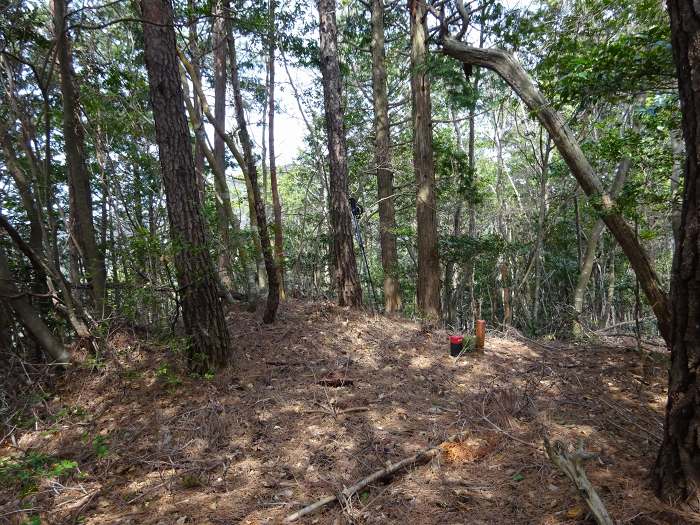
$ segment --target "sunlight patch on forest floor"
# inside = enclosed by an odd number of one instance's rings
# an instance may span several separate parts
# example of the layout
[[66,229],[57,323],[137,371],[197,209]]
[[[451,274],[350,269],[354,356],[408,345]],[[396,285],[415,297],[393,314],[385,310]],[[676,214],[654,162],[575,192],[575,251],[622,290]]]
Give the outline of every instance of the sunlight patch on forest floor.
[[[0,521],[41,514],[46,523],[119,523],[170,524],[273,523],[316,499],[335,493],[388,463],[398,461],[461,430],[470,430],[462,441],[443,445],[441,455],[429,464],[408,469],[342,505],[331,505],[300,523],[522,523],[555,524],[583,522],[582,505],[572,484],[548,462],[542,447],[542,433],[574,443],[583,438],[586,449],[598,453],[598,459],[587,464],[587,473],[616,521],[639,524],[692,522],[694,517],[675,514],[655,499],[648,487],[647,476],[661,437],[667,354],[654,351],[644,376],[639,375],[638,356],[631,345],[572,345],[554,342],[542,345],[522,339],[488,336],[485,352],[451,359],[445,331],[423,332],[416,323],[351,311],[331,304],[294,301],[284,303],[275,326],[263,325],[253,313],[232,310],[228,317],[237,355],[236,365],[208,380],[193,380],[183,371],[181,357],[124,331],[112,337],[103,367],[93,372],[79,366],[65,373],[54,396],[36,405],[37,427],[21,432],[16,447],[0,448],[0,457],[33,450],[78,462],[78,472],[61,480],[43,480],[33,493],[20,501],[16,489],[0,491]],[[22,505],[34,511],[17,512]]]

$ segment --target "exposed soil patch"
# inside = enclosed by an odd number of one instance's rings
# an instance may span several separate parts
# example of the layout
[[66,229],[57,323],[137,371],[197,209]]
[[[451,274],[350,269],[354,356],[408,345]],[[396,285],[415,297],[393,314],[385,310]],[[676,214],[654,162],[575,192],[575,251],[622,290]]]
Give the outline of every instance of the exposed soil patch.
[[446,331],[425,332],[412,322],[354,312],[325,303],[288,301],[273,327],[260,324],[254,314],[238,311],[229,313],[230,327],[238,350],[236,366],[207,380],[189,378],[182,369],[180,358],[169,349],[147,344],[125,331],[112,337],[103,366],[91,371],[79,366],[63,375],[55,395],[36,404],[37,426],[17,434],[16,447],[6,443],[0,454],[6,456],[35,451],[76,462],[78,471],[59,479],[42,479],[35,492],[20,501],[17,489],[0,492],[0,520],[19,523],[36,514],[46,523],[127,524],[179,524],[274,523],[316,499],[337,492],[374,471],[468,429],[463,441],[443,444],[441,455],[427,465],[414,467],[340,505],[334,504],[300,522],[305,523],[520,523],[555,524],[586,522],[586,511],[571,483],[550,464],[542,449],[542,433],[574,443],[580,440],[599,457],[587,465],[588,473],[616,522],[641,524],[699,522],[696,516],[677,514],[657,501],[647,487],[647,475],[661,437],[667,354],[653,351],[641,376],[638,354],[625,346],[543,344],[488,335],[484,353],[450,358]]

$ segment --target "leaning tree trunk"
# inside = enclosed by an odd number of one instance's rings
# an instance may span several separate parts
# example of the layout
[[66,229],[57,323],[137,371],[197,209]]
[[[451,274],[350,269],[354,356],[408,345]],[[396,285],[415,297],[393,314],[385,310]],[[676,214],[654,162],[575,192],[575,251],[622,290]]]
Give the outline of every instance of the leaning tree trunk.
[[337,32],[335,8],[335,0],[317,0],[320,20],[320,64],[324,96],[325,115],[330,167],[330,212],[338,298],[339,306],[362,306],[362,292],[358,275],[354,250],[350,208],[348,201],[348,176],[347,149],[341,100],[341,88],[340,69],[337,45]]
[[597,203],[603,220],[625,253],[638,278],[657,319],[659,330],[666,341],[670,341],[670,326],[671,309],[668,298],[647,254],[632,230],[621,215],[616,211],[612,198],[604,189],[600,179],[588,161],[571,131],[560,115],[556,112],[536,87],[532,79],[514,57],[508,53],[497,49],[482,49],[469,46],[447,36],[443,41],[443,53],[465,63],[485,67],[493,70],[506,81],[537,118],[549,133],[557,148],[585,193]]
[[27,295],[18,289],[13,282],[4,248],[0,245],[0,301],[6,301],[15,313],[17,318],[29,334],[37,343],[45,353],[58,363],[70,363],[70,356],[67,350],[51,332],[32,306]]
[[700,76],[700,54],[696,51],[700,37],[700,6],[694,0],[669,0],[667,5],[670,17],[673,52],[677,70],[682,114],[682,125],[686,148],[685,181],[681,221],[672,269],[671,302],[673,308],[670,334],[671,360],[664,437],[653,471],[653,481],[657,494],[666,501],[688,502],[696,511],[700,506],[700,384],[697,367],[700,360],[700,258],[698,242],[698,232],[700,228],[700,188],[698,177],[700,170],[700,92],[697,88],[697,80]]
[[427,40],[425,4],[418,0],[409,0],[411,36],[411,79],[413,136],[413,157],[416,182],[416,210],[418,257],[417,305],[420,314],[427,320],[434,322],[439,321],[441,316],[440,285],[440,271],[438,245],[434,163],[432,133],[430,82],[427,69]]
[[205,217],[200,202],[187,122],[184,112],[184,99],[179,75],[172,7],[169,0],[141,0],[146,68],[148,72],[150,95],[166,199],[171,238],[175,254],[174,258],[186,335],[188,339],[188,356],[191,368],[198,372],[204,372],[215,366],[226,365],[230,355],[230,343],[222,306],[219,297],[215,270],[209,251]]
[[238,67],[232,30],[229,30],[229,40],[231,67],[231,81],[234,97],[236,120],[238,127],[238,132],[246,168],[245,169],[252,193],[255,215],[257,222],[261,249],[268,281],[268,294],[265,313],[263,315],[263,321],[270,324],[274,321],[279,302],[279,276],[271,248],[266,215],[265,204],[262,198],[258,181],[256,163],[246,121],[241,90]]
[[397,251],[393,177],[390,152],[390,134],[388,108],[387,77],[385,60],[384,13],[383,0],[372,0],[371,9],[372,37],[371,41],[372,61],[372,77],[374,112],[375,150],[379,207],[379,222],[381,253],[384,280],[383,284],[385,312],[390,314],[401,310],[401,299],[398,275],[398,260]]
[[84,262],[96,312],[103,315],[106,284],[106,275],[104,257],[97,244],[92,212],[92,196],[85,156],[84,131],[79,113],[79,92],[74,83],[72,57],[69,38],[66,27],[66,0],[54,0],[53,4],[57,54],[60,76],[63,107],[63,127],[66,161],[68,173],[69,205],[70,209],[69,224],[71,238]]

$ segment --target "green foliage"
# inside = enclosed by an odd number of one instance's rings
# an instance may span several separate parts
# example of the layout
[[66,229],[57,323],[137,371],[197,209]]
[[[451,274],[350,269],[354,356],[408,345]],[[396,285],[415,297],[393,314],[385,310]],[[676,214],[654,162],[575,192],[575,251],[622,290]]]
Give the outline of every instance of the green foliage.
[[507,251],[508,246],[506,241],[498,235],[493,234],[476,237],[472,237],[468,235],[454,235],[446,236],[440,239],[440,244],[441,254],[443,261],[464,262],[477,257],[483,257],[490,260],[494,260]]
[[30,451],[18,458],[0,458],[0,486],[17,490],[23,497],[36,491],[39,483],[42,479],[59,478],[65,478],[77,470],[78,466],[76,461],[61,458],[34,451]]
[[108,455],[109,451],[109,442],[106,436],[102,435],[96,435],[92,442],[93,451],[98,459],[104,458]]
[[182,380],[177,373],[173,371],[171,367],[167,363],[161,365],[157,370],[155,375],[158,380],[169,388],[173,389],[176,388],[182,384]]

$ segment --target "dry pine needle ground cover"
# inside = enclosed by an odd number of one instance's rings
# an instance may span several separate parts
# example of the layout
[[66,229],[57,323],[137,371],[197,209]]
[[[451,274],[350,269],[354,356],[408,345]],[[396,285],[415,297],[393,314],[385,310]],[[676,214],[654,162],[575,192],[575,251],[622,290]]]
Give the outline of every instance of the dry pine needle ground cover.
[[[0,492],[0,522],[71,523],[98,524],[181,524],[276,523],[313,500],[339,492],[372,472],[430,446],[442,443],[440,455],[425,465],[414,466],[342,503],[330,505],[300,522],[326,524],[359,523],[458,524],[514,523],[550,525],[587,522],[587,513],[572,484],[548,462],[542,446],[542,433],[574,444],[579,440],[598,457],[585,468],[617,524],[700,523],[696,516],[679,514],[659,503],[648,490],[647,473],[661,438],[667,354],[652,351],[642,376],[633,343],[587,346],[535,343],[518,337],[488,334],[485,353],[451,359],[446,331],[425,332],[412,322],[351,311],[325,303],[287,301],[273,326],[263,326],[251,312],[231,311],[228,319],[237,350],[236,366],[209,379],[189,379],[173,350],[146,343],[125,330],[111,336],[102,367],[77,366],[60,376],[56,390],[33,407],[35,426],[15,432],[16,440],[0,449],[4,461],[40,454],[70,462],[67,474],[43,477],[32,487],[5,486]],[[444,443],[448,435],[468,430],[461,442]]]

